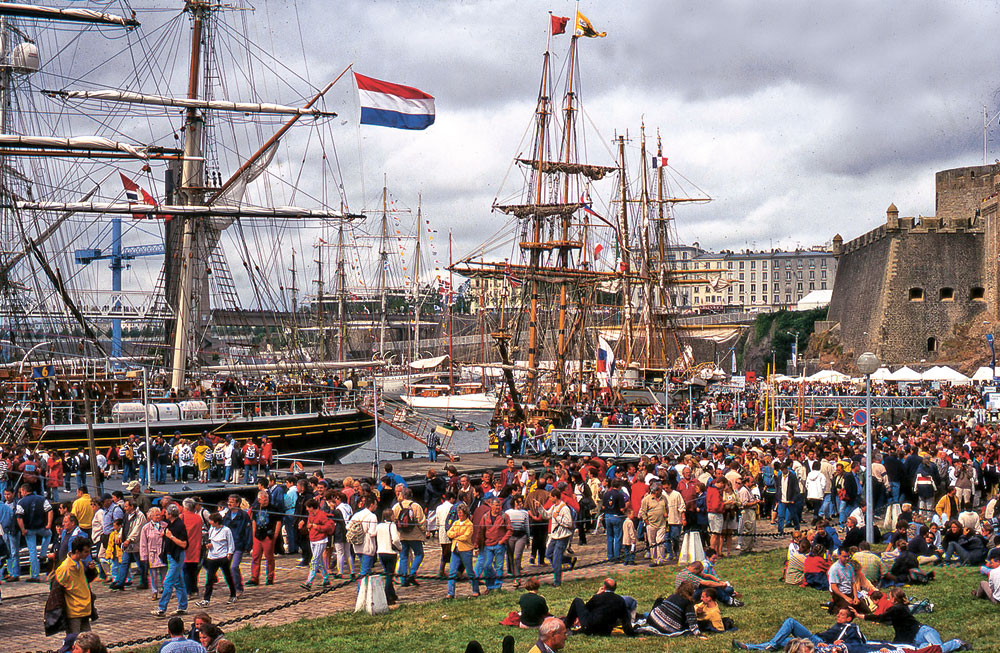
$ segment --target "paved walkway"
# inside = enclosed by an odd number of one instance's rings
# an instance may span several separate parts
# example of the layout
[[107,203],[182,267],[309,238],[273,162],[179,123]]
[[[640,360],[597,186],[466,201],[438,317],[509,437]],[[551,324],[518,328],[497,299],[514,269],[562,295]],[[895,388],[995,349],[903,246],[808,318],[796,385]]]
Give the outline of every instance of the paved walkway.
[[[48,590],[48,584],[29,584],[21,582],[2,584],[3,602],[0,611],[0,634],[4,651],[53,651],[61,645],[62,636],[45,637],[42,628],[42,617]],[[92,627],[106,644],[151,637],[165,637],[166,621],[148,614],[156,607],[149,592],[129,589],[123,592],[112,592],[99,580],[92,585],[100,618]],[[221,576],[215,590],[213,604],[205,610],[218,622],[239,618],[310,594],[298,586],[305,580],[307,569],[297,566],[297,556],[278,556],[275,586],[248,587],[242,599],[232,606],[225,603],[228,593]],[[227,633],[246,625],[258,627],[288,624],[304,617],[316,618],[354,609],[356,595],[353,584],[297,605],[252,618],[223,628]],[[588,545],[580,546],[574,537],[574,547],[580,559],[581,568],[564,572],[564,579],[570,580],[605,575],[611,564],[597,564],[605,559],[605,539],[603,535],[588,537]],[[443,581],[421,581],[421,587],[397,588],[401,602],[420,602],[441,599],[447,594]],[[434,539],[425,542],[425,558],[419,574],[426,576],[436,574],[441,550]],[[758,538],[756,550],[765,550],[785,545],[786,539]],[[525,573],[547,572],[542,578],[544,583],[551,583],[550,567],[525,566]],[[458,596],[471,594],[470,583],[458,584]],[[189,601],[188,616],[203,610],[194,605],[200,596]],[[773,532],[773,527],[761,520],[759,525],[763,532]],[[249,580],[249,561],[243,565],[244,578]],[[176,609],[176,599],[169,608]],[[509,578],[504,585],[510,587]]]

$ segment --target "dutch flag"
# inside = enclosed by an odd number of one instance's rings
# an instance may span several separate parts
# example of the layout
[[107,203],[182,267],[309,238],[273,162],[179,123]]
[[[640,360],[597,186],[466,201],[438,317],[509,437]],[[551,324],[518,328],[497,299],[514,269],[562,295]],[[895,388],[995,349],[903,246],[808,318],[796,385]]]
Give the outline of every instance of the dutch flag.
[[422,130],[434,123],[435,117],[434,97],[415,88],[383,81],[355,73],[353,74],[358,88],[361,111],[360,123],[403,129]]

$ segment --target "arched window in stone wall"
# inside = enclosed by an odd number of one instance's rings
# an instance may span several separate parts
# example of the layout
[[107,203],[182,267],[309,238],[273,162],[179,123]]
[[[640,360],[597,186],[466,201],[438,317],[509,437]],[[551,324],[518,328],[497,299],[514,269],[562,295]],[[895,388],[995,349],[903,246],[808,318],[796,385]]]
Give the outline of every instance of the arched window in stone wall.
[[972,287],[970,290],[970,300],[975,301],[985,301],[985,292],[984,288],[980,287]]
[[927,352],[936,352],[938,348],[938,340],[934,337],[929,337],[927,340]]
[[940,290],[940,301],[954,301],[955,295],[954,288],[948,287],[942,287]]
[[924,290],[919,287],[914,287],[909,289],[908,297],[910,301],[924,301]]

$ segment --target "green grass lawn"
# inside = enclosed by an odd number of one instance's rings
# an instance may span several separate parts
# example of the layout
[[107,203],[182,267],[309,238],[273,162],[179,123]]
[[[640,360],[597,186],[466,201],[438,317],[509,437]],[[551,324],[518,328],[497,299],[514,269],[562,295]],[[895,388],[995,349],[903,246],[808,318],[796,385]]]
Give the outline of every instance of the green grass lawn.
[[[308,619],[309,602],[292,609],[301,610],[303,620],[282,627],[246,628],[229,634],[239,651],[282,652],[316,651],[385,652],[462,652],[470,639],[479,639],[488,653],[499,652],[503,636],[514,635],[518,653],[526,651],[535,641],[536,631],[498,626],[498,622],[516,607],[518,592],[511,591],[479,598],[404,605],[382,617],[346,613],[320,619]],[[729,650],[732,637],[755,642],[766,641],[785,618],[791,616],[815,630],[828,628],[834,621],[820,606],[827,595],[816,590],[796,588],[779,581],[784,550],[767,553],[719,561],[718,571],[742,592],[747,605],[741,608],[723,608],[723,615],[733,618],[740,629],[736,633],[716,634],[707,641],[686,638],[645,638],[571,636],[565,651],[603,653],[614,651],[672,651],[711,652]],[[917,616],[920,621],[937,628],[945,640],[956,636],[973,642],[976,651],[1000,651],[1000,609],[985,601],[971,601],[971,588],[984,578],[973,568],[937,568],[937,579],[929,585],[906,589],[915,597],[935,603],[934,613]],[[654,569],[642,567],[612,574],[618,581],[619,593],[636,597],[642,611],[649,609],[655,597],[672,593],[677,566]],[[589,598],[599,586],[600,579],[567,582],[559,589],[543,586],[541,591],[556,614],[563,617],[573,597]],[[892,627],[863,623],[862,631],[871,639],[892,637]]]

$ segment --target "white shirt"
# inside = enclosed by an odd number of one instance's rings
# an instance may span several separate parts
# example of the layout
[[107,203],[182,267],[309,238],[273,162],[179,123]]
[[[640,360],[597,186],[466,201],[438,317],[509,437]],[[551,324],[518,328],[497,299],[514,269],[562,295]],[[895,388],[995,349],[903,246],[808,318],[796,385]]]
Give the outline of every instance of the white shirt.
[[827,487],[827,479],[821,470],[814,470],[809,472],[806,480],[807,498],[814,500],[822,500],[825,494]]
[[1000,601],[1000,566],[990,571],[988,579],[989,585],[993,595],[994,600]]
[[382,522],[377,524],[376,529],[377,554],[397,554],[397,547],[401,546],[398,530],[396,524],[392,522]]
[[217,527],[213,525],[209,529],[208,535],[211,548],[207,548],[207,558],[214,560],[224,558],[234,553],[235,547],[233,537],[230,529],[225,526],[221,526]]
[[359,547],[354,547],[356,553],[371,556],[376,554],[377,548],[375,538],[378,522],[375,515],[366,508],[360,510],[353,515],[350,522],[358,521],[362,522],[365,527],[366,537],[364,544]]
[[447,534],[447,529],[445,526],[447,522],[447,518],[453,505],[450,501],[444,501],[436,507],[434,513],[437,526],[437,531],[439,544],[449,544],[451,541]]

